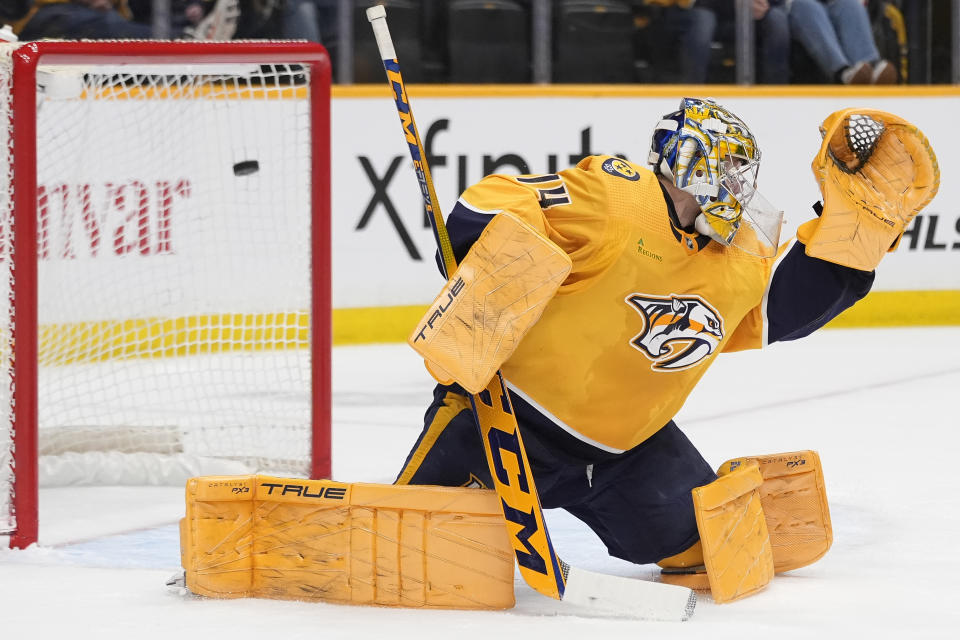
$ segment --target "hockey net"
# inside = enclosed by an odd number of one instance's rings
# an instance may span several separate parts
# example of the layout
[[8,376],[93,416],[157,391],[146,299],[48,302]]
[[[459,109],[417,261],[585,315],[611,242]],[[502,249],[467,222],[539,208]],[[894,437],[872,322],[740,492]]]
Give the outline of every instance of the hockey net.
[[18,547],[35,539],[36,477],[43,484],[178,484],[194,474],[259,472],[329,477],[329,61],[321,47],[307,43],[46,42],[0,45],[0,286],[0,414],[0,530]]

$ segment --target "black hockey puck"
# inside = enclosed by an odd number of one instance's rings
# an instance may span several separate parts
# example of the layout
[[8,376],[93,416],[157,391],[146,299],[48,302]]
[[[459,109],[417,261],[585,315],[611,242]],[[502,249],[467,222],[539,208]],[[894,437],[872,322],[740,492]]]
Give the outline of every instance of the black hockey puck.
[[238,162],[233,165],[233,171],[236,176],[244,176],[256,173],[259,169],[259,163],[255,160],[248,160],[244,161]]

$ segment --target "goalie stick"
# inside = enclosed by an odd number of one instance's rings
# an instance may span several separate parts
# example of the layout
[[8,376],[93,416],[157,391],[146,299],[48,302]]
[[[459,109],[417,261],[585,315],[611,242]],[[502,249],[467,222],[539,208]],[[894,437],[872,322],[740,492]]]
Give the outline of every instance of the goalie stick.
[[[493,480],[522,577],[535,591],[564,602],[564,612],[592,615],[605,614],[649,620],[682,621],[692,616],[696,601],[696,594],[688,588],[593,572],[573,567],[562,561],[554,551],[508,392],[499,370],[489,382],[485,390],[471,397],[471,401]],[[372,26],[422,193],[434,236],[442,257],[445,277],[451,277],[457,266],[431,177],[421,139],[417,130],[382,4],[367,9],[367,17]]]

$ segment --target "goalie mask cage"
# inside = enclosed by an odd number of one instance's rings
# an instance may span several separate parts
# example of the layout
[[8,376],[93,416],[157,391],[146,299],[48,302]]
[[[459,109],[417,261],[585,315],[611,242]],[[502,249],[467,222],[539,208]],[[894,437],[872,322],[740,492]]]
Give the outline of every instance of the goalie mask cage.
[[330,477],[330,422],[329,59],[321,45],[303,42],[44,42],[0,44],[0,227],[0,414],[0,537],[21,548],[38,539],[38,478],[56,484],[171,484],[199,474],[262,471],[287,475]]

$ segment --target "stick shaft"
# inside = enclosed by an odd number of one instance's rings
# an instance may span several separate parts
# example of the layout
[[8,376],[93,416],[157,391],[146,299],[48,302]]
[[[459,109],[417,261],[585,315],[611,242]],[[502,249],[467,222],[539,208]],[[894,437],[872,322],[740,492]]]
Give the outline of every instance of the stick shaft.
[[[553,549],[510,397],[499,370],[488,384],[486,389],[472,397],[473,411],[478,424],[494,486],[499,497],[521,575],[532,588],[549,597],[562,599],[566,584],[566,568]],[[372,25],[388,80],[392,87],[396,106],[440,252],[447,277],[451,276],[456,268],[456,261],[433,185],[426,157],[405,89],[396,54],[386,21],[385,10],[380,4],[367,10],[367,16]]]
[[386,73],[394,95],[395,104],[414,165],[428,217],[442,258],[445,276],[450,277],[456,268],[456,262],[449,236],[447,232],[431,177],[425,151],[412,112],[392,40],[387,24],[383,5],[377,5],[367,10],[367,16],[371,23]]

